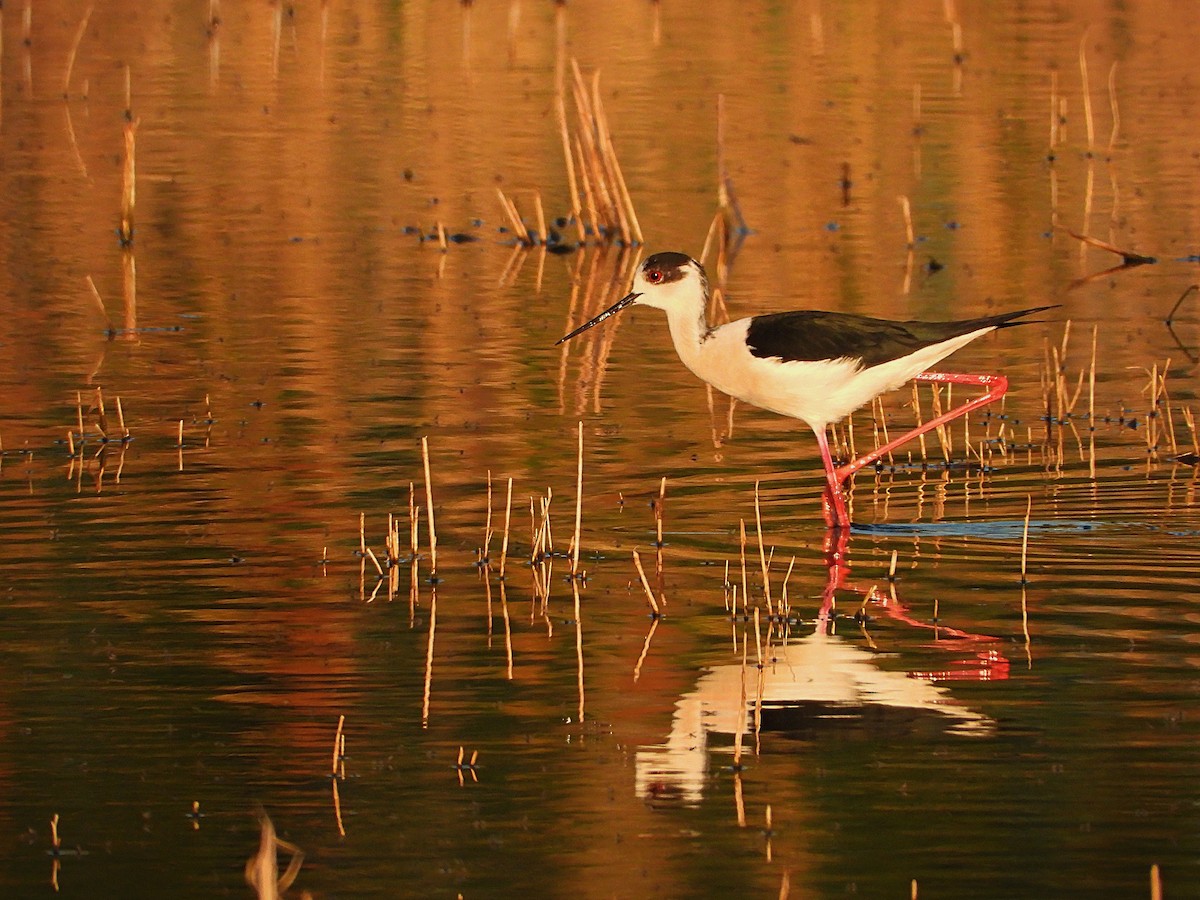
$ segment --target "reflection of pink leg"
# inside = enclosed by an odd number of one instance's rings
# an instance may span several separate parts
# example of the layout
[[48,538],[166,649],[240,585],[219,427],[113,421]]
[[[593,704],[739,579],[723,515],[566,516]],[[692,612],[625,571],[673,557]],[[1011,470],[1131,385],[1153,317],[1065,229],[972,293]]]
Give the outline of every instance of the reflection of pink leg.
[[822,627],[832,618],[834,600],[836,591],[844,586],[849,572],[848,548],[849,528],[837,528],[827,531],[824,544],[825,559],[827,570],[827,581],[822,597],[822,603],[818,616],[818,621]]
[[820,450],[826,474],[827,484],[822,496],[823,512],[827,526],[837,529],[850,527],[850,520],[842,490],[842,484],[846,477],[840,477],[831,457],[825,427],[814,430]]
[[[830,484],[836,482],[839,487],[859,470],[889,453],[910,440],[969,412],[997,400],[1005,394],[1008,385],[1007,377],[1000,375],[950,374],[927,372],[916,376],[915,381],[976,385],[986,387],[986,393],[951,410],[890,441],[867,454],[830,472]],[[818,435],[825,460],[829,459],[827,445],[821,439],[823,435]],[[827,471],[832,463],[826,462]]]

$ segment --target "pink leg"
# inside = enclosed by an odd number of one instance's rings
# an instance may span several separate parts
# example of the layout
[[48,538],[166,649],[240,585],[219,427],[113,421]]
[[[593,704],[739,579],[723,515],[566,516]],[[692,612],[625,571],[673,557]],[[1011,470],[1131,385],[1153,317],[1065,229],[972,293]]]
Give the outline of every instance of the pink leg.
[[[1002,375],[951,374],[927,372],[916,376],[916,381],[977,385],[988,388],[984,394],[924,423],[915,429],[892,440],[860,458],[837,468],[830,473],[830,480],[840,485],[862,468],[874,462],[910,440],[971,411],[997,400],[1005,394],[1008,385],[1007,378]],[[827,445],[819,437],[828,470],[830,466]]]
[[850,521],[842,489],[844,477],[840,477],[831,457],[825,427],[814,430],[820,450],[826,474],[827,484],[822,496],[823,510],[827,526],[834,528],[849,527]]

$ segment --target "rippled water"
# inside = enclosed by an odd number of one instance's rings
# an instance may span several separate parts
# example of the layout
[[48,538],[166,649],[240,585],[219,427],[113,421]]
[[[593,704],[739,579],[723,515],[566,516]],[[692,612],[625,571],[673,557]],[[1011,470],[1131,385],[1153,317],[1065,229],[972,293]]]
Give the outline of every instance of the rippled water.
[[[1141,895],[1158,865],[1169,896],[1195,891],[1197,875],[1197,472],[1186,461],[1200,324],[1195,296],[1163,323],[1196,274],[1194,20],[1157,4],[972,5],[572,3],[214,5],[41,3],[4,9],[0,80],[0,311],[0,552],[5,580],[0,617],[0,883],[6,896],[246,896],[244,866],[259,848],[261,811],[304,856],[292,896],[613,896],[842,895],[991,897]],[[816,443],[803,425],[709,395],[676,360],[657,312],[637,309],[560,348],[554,341],[619,295],[640,250],[515,251],[495,190],[501,186],[533,223],[536,190],[551,221],[571,208],[555,113],[556,84],[573,57],[599,87],[649,249],[701,253],[717,201],[717,95],[725,96],[724,160],[749,229],[724,282],[731,316],[806,305],[892,317],[960,317],[1057,302],[1045,321],[980,340],[946,363],[954,371],[1003,371],[1013,384],[1003,409],[954,427],[948,467],[936,438],[857,480],[848,573],[828,569]],[[127,70],[136,125],[136,232],[131,248],[118,245]],[[580,599],[568,577],[579,421],[585,440]],[[359,541],[384,560],[389,512],[397,515],[401,560],[381,582]],[[422,438],[427,436],[438,542],[437,579],[431,578]],[[548,490],[553,570],[528,565]],[[666,617],[651,620],[631,550],[667,599]],[[1065,229],[1159,261],[1101,275],[1122,260]],[[509,477],[513,497],[506,579],[497,577]],[[885,402],[890,430],[914,417],[904,390]],[[765,606],[756,523],[756,484],[773,606]],[[480,575],[491,473],[492,574]],[[409,562],[410,487],[419,518],[420,559]],[[1087,65],[1093,136],[1088,142],[1079,48]],[[859,448],[875,439],[866,411],[852,429]],[[345,755],[330,778],[339,716],[344,716]],[[656,573],[656,508],[663,513],[662,577]],[[900,196],[911,206],[915,246],[908,252]],[[438,249],[435,226],[472,239]],[[1056,361],[1074,410],[1057,400]],[[1166,367],[1158,405],[1146,386]]]

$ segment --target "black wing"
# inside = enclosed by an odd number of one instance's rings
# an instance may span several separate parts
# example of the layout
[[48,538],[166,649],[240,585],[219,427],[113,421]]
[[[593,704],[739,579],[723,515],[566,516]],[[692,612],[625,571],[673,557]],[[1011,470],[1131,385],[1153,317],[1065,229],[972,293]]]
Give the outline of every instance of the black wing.
[[984,328],[998,328],[1024,324],[1015,320],[1053,307],[1045,306],[980,318],[948,322],[892,321],[856,315],[822,311],[801,311],[763,315],[752,318],[747,332],[747,345],[753,355],[762,358],[777,358],[783,361],[814,361],[845,358],[860,359],[867,368],[905,356],[922,348]]

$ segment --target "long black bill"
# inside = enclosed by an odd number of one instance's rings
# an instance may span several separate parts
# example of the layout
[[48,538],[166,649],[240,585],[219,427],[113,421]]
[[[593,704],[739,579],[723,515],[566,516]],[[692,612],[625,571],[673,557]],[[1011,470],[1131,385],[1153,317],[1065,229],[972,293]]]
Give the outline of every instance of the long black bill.
[[555,347],[587,330],[616,314],[632,304],[640,297],[640,293],[631,293],[626,296],[591,320],[577,328],[557,341]]

